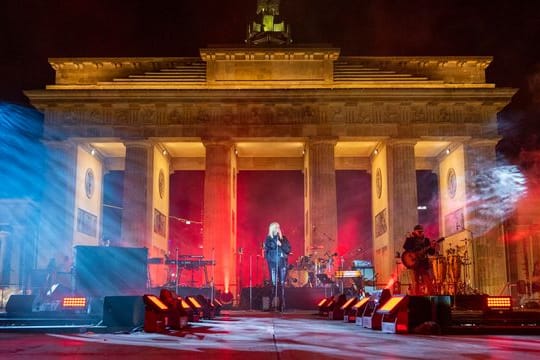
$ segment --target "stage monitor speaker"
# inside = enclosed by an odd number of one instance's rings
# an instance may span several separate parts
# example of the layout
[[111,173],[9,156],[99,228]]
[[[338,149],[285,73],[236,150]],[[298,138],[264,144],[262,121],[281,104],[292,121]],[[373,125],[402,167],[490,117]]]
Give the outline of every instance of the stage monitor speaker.
[[108,296],[104,298],[103,311],[103,325],[110,327],[127,327],[132,328],[142,326],[144,322],[144,314],[145,308],[142,295],[140,296]]
[[33,309],[34,300],[35,300],[36,295],[11,295],[8,300],[6,306],[6,312],[8,315],[13,314],[22,314],[31,313]]
[[450,296],[411,296],[400,294],[393,296],[381,307],[376,311],[383,315],[382,322],[382,331],[390,333],[411,333],[436,334],[440,333],[441,328],[446,328],[450,323]]
[[114,247],[90,246],[75,246],[75,277],[76,291],[78,294],[95,297],[145,294],[147,285],[147,264],[148,250],[144,248]]

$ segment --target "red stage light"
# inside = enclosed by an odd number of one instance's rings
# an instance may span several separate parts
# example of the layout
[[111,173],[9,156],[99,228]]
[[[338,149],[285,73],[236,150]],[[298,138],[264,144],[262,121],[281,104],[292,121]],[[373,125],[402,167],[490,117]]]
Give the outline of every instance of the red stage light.
[[226,291],[222,293],[219,298],[223,305],[227,304],[231,304],[233,302],[234,298],[233,294],[228,291]]

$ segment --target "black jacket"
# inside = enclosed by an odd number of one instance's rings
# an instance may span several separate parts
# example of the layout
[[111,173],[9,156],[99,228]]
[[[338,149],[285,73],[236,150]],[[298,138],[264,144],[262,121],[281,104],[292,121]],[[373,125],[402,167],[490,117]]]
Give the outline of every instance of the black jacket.
[[284,235],[281,240],[281,246],[278,247],[277,244],[278,236],[267,236],[264,243],[264,250],[265,258],[269,261],[275,261],[275,259],[281,257],[286,258],[291,251],[291,247],[289,241]]
[[411,236],[406,238],[403,248],[408,251],[415,252],[422,251],[420,250],[426,249],[422,256],[419,260],[418,267],[421,267],[425,269],[429,269],[430,265],[428,260],[427,255],[434,255],[436,252],[434,248],[430,247],[431,243],[430,239],[426,237],[422,238],[414,236]]

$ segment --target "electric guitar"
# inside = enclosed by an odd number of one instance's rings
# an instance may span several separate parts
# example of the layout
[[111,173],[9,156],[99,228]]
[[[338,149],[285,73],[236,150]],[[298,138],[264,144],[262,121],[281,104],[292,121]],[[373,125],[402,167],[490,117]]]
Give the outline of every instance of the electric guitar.
[[[429,245],[417,251],[411,251],[407,250],[403,252],[401,256],[402,264],[408,269],[415,269],[418,265],[419,261],[424,257],[426,253],[431,247],[431,245]],[[439,243],[445,240],[446,239],[442,237],[435,242]]]

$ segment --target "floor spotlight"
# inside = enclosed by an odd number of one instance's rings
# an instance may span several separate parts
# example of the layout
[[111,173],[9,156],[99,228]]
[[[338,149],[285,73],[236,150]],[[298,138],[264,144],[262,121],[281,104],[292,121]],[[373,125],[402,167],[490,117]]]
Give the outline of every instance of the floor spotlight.
[[218,299],[214,299],[213,302],[214,307],[216,316],[220,316],[223,305]]
[[168,306],[161,301],[157,296],[148,294],[143,296],[143,301],[145,305],[145,312],[144,323],[143,327],[145,332],[154,333],[164,333],[166,328],[168,325],[168,318],[169,310]]
[[327,316],[329,312],[333,307],[335,305],[333,296],[329,296],[331,297],[324,298],[319,301],[317,305],[319,311],[319,315],[325,315]]
[[186,311],[182,307],[177,295],[173,292],[167,289],[161,289],[159,299],[169,308],[168,319],[168,324],[170,328],[175,329],[181,329],[187,326],[188,320],[188,316]]
[[329,319],[332,320],[343,320],[344,316],[344,311],[342,307],[347,301],[347,298],[345,294],[335,295],[334,299],[335,303],[331,310],[330,308],[329,315]]
[[366,306],[369,301],[370,297],[364,297],[352,306],[349,312],[349,322],[355,322],[355,324],[359,326],[363,326],[363,314],[365,310]]
[[184,298],[184,300],[191,308],[193,312],[193,321],[200,321],[201,318],[203,318],[203,310],[202,306],[197,300],[194,296],[188,296]]
[[215,316],[215,307],[213,303],[208,299],[201,294],[200,294],[196,296],[197,301],[201,304],[203,313],[203,318],[208,319],[213,319]]
[[391,296],[389,289],[384,289],[375,291],[370,297],[362,316],[362,327],[367,328],[381,330],[382,313],[380,315],[377,311],[380,307],[386,303]]

